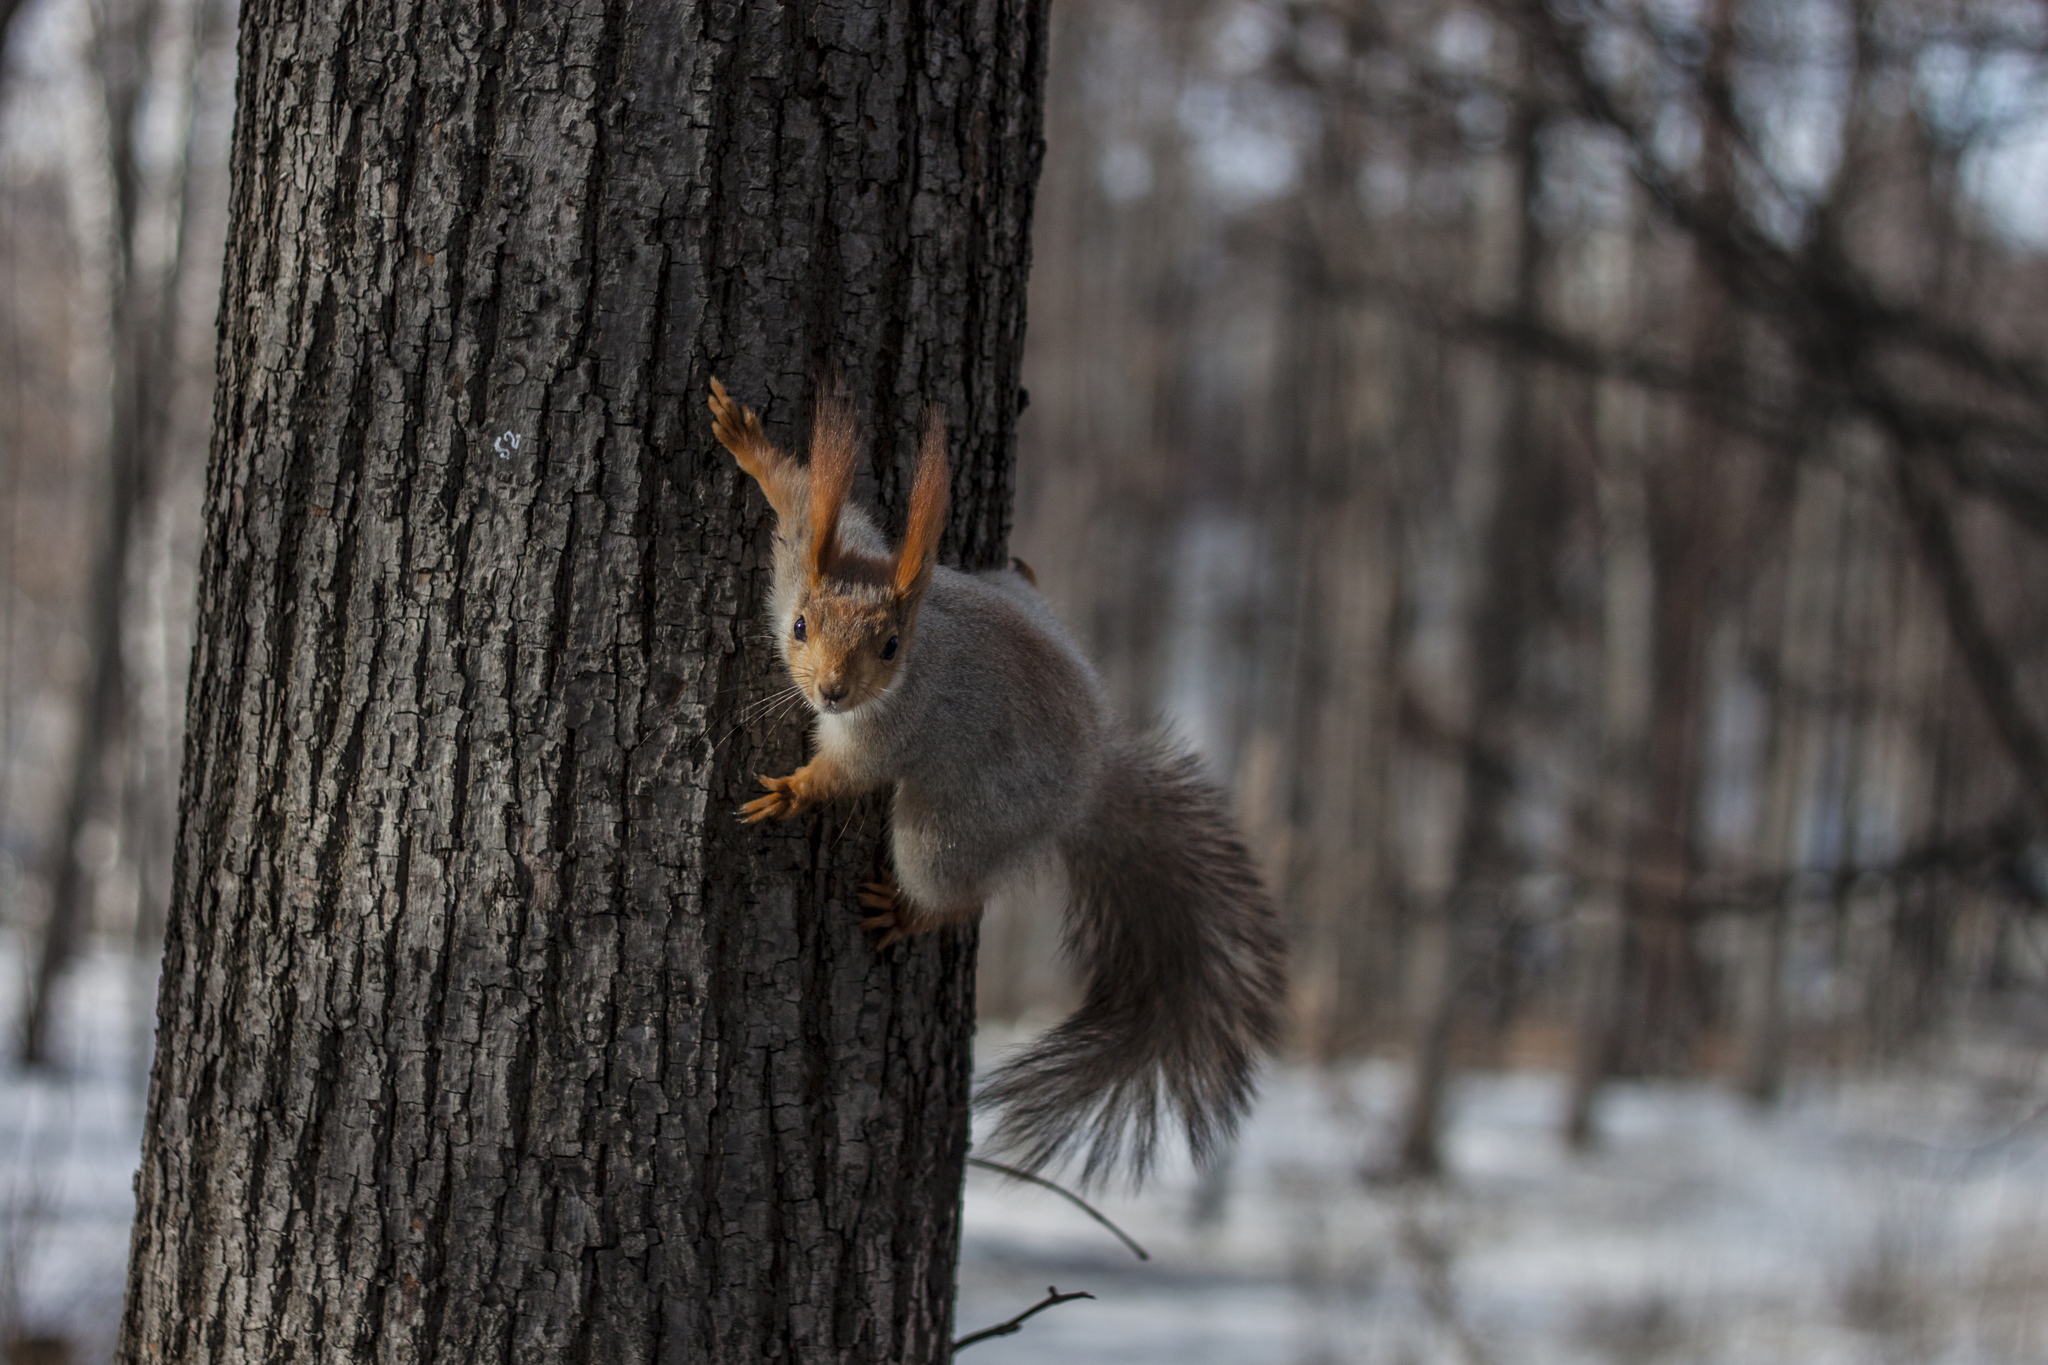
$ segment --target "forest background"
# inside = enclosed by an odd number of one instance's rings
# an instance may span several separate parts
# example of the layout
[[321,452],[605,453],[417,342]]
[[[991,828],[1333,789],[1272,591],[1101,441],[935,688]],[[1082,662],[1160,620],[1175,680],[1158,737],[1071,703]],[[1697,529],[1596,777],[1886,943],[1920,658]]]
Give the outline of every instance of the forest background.
[[[1438,1174],[1458,1073],[1527,1069],[1555,1075],[1558,1141],[1597,1148],[1611,1082],[1698,1078],[1768,1106],[1791,1080],[1977,1067],[2020,1116],[2039,1110],[2048,962],[2048,362],[2048,7],[2023,0],[1348,4],[1062,0],[1056,11],[1034,247],[1014,544],[1097,661],[1123,714],[1176,724],[1231,789],[1295,934],[1295,1062],[1316,1067],[1377,1058],[1399,1072],[1383,1127],[1358,1139],[1372,1175]],[[91,945],[119,944],[151,981],[168,891],[223,234],[236,15],[217,0],[31,0],[6,19],[0,174],[0,918],[22,966],[14,1045],[22,1066],[49,1064],[67,972]],[[979,995],[984,1021],[1032,1024],[1071,1004],[1047,891],[995,906],[983,927]]]

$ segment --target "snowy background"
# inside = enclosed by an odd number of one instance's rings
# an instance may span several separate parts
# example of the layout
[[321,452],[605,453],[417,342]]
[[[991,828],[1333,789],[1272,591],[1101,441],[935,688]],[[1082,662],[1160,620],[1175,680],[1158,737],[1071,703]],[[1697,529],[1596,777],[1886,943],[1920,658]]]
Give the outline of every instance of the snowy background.
[[976,1365],[1010,1362],[1449,1362],[1533,1365],[1572,1361],[2012,1361],[2048,1359],[2048,1131],[2035,1061],[1986,1052],[1945,1070],[1796,1088],[1775,1112],[1756,1114],[1724,1089],[1702,1083],[1616,1084],[1602,1109],[1603,1148],[1586,1158],[1569,1155],[1557,1137],[1565,1082],[1548,1074],[1473,1074],[1458,1085],[1448,1145],[1450,1179],[1433,1187],[1371,1178],[1399,1105],[1402,1069],[1384,1064],[1287,1070],[1272,1079],[1222,1189],[1205,1188],[1185,1170],[1139,1196],[1096,1201],[1154,1257],[1143,1264],[1058,1196],[978,1171],[969,1177],[958,1324],[961,1333],[1008,1318],[1055,1286],[1099,1296],[1046,1310],[1013,1336],[974,1346]]
[[[1007,1320],[1055,1287],[1097,1295],[1043,1311],[1013,1335],[972,1346],[973,1363],[1444,1362],[1460,1365],[1547,1365],[1551,1362],[2015,1362],[2048,1359],[2048,1079],[2030,1053],[1981,1044],[1914,1068],[1833,1084],[1809,1079],[1766,1115],[1708,1083],[1615,1084],[1604,1104],[1600,1151],[1573,1158],[1556,1138],[1564,1082],[1549,1074],[1474,1074],[1459,1083],[1449,1135],[1450,1178],[1437,1186],[1388,1182],[1373,1175],[1400,1099],[1401,1069],[1375,1062],[1318,1070],[1290,1066],[1270,1078],[1239,1152],[1218,1179],[1177,1166],[1138,1195],[1110,1192],[1093,1201],[1152,1254],[1144,1263],[1058,1195],[978,1170],[969,1176],[957,1335]],[[68,1337],[79,1361],[106,1359],[118,1326],[145,1082],[140,1060],[155,982],[126,953],[101,952],[80,965],[62,1003],[64,1068],[48,1076],[0,1075],[0,1306],[29,1332]],[[0,939],[0,1018],[19,989],[18,953]]]

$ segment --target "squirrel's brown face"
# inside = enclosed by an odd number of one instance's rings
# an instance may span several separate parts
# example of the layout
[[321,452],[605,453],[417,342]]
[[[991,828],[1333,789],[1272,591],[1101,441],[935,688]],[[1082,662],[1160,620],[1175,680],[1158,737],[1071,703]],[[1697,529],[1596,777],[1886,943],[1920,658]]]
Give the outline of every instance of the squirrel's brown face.
[[843,714],[872,700],[887,691],[901,662],[912,622],[912,612],[888,595],[859,591],[842,591],[837,584],[818,583],[805,593],[790,624],[786,645],[790,674],[816,711]]
[[806,571],[802,593],[786,626],[783,646],[793,680],[816,710],[830,715],[852,711],[887,692],[908,646],[919,604],[932,576],[949,493],[943,421],[936,407],[927,410],[904,538],[888,558],[842,546],[838,526],[852,479],[857,444],[851,407],[841,396],[823,398],[813,431],[807,502],[808,538],[803,550]]

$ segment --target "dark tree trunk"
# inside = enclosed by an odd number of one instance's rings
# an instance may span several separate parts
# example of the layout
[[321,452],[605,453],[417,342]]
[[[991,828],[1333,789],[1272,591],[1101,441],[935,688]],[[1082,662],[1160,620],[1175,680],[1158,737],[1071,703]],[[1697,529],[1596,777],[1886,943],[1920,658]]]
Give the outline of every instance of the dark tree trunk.
[[[1624,891],[1626,927],[1619,1023],[1613,1037],[1612,1068],[1624,1074],[1682,1074],[1691,1070],[1709,1011],[1693,901],[1702,863],[1696,828],[1708,691],[1706,648],[1720,605],[1741,510],[1732,471],[1739,455],[1710,414],[1696,409],[1685,414],[1683,434],[1668,455],[1646,465],[1654,581],[1653,676],[1644,809]],[[1716,97],[1732,85],[1737,36],[1735,0],[1711,0],[1703,17],[1701,195],[1717,222],[1737,222],[1737,133]],[[1725,394],[1738,392],[1739,319],[1705,242],[1695,238],[1687,311],[1693,372]]]
[[796,716],[746,722],[745,706],[782,684],[759,623],[770,513],[709,434],[703,395],[714,371],[793,443],[814,375],[841,366],[871,419],[878,502],[900,512],[921,396],[948,405],[956,466],[947,562],[993,563],[1007,538],[1029,210],[1039,155],[1044,3],[713,6],[634,0],[606,9],[262,3],[243,6],[230,236],[179,843],[122,1354],[124,1361],[929,1361],[947,1357],[969,1069],[973,935],[944,932],[878,955],[858,928],[850,892],[881,860],[879,802],[759,832],[732,816],[757,772],[793,768],[805,742]]
[[[1500,410],[1490,440],[1494,492],[1473,537],[1483,547],[1466,625],[1471,694],[1462,762],[1463,791],[1452,877],[1428,931],[1437,941],[1420,987],[1420,1020],[1410,1088],[1400,1123],[1397,1167],[1410,1176],[1435,1176],[1442,1168],[1441,1138],[1456,1026],[1475,960],[1474,939],[1499,934],[1506,922],[1514,858],[1504,823],[1515,787],[1510,755],[1524,643],[1542,609],[1541,587],[1553,549],[1548,537],[1558,521],[1548,453],[1531,429],[1532,405],[1528,375],[1521,369],[1501,363],[1490,372]],[[1513,315],[1538,326],[1541,307],[1537,212],[1541,126],[1526,112],[1518,117],[1508,137],[1513,192],[1499,209],[1514,222],[1495,272],[1507,278]]]

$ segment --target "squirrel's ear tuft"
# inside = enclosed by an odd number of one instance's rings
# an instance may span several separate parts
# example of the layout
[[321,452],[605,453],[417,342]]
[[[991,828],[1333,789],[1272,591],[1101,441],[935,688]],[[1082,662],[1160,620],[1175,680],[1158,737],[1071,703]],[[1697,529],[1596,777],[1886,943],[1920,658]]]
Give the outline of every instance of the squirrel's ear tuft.
[[829,380],[819,391],[811,434],[809,510],[810,516],[809,574],[813,582],[829,573],[837,557],[837,527],[852,481],[858,450],[858,435],[851,403],[840,380]]
[[946,521],[949,486],[944,412],[934,403],[926,408],[918,461],[911,495],[909,516],[893,573],[894,589],[899,598],[908,599],[920,595],[929,582],[936,559],[938,543]]

